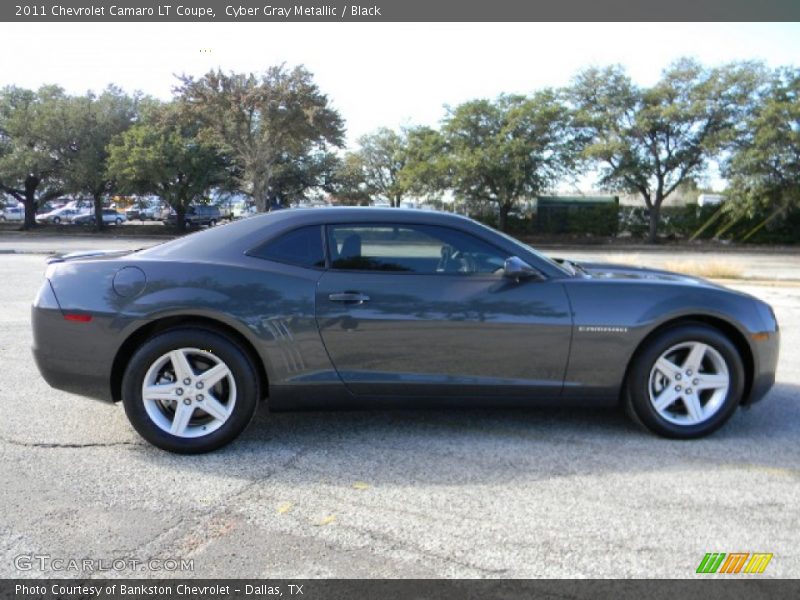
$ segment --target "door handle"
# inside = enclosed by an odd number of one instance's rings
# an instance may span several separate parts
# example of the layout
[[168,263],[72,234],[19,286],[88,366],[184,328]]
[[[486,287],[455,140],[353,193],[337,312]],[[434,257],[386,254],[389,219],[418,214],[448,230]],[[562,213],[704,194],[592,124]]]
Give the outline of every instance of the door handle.
[[340,302],[354,304],[361,304],[370,300],[370,297],[364,294],[357,292],[342,292],[338,293],[333,293],[328,296],[329,300],[336,302]]

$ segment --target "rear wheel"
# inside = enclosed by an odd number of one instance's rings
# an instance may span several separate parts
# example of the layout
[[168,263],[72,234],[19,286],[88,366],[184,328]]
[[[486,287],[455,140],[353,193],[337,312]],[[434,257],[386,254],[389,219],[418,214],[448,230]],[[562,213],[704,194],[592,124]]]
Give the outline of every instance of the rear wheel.
[[192,454],[212,451],[232,441],[245,429],[255,413],[259,391],[256,371],[248,356],[232,341],[217,333],[201,329],[186,328],[171,330],[158,335],[143,345],[130,360],[123,379],[123,403],[129,420],[140,435],[157,447],[176,453]]
[[116,218],[115,220],[115,224],[118,226],[120,226],[122,223],[123,222],[121,218]]
[[633,418],[652,432],[666,437],[687,439],[705,436],[719,428],[733,415],[741,400],[744,387],[744,368],[740,355],[730,340],[717,330],[701,324],[679,326],[663,332],[644,346],[635,359],[627,380],[627,409]]

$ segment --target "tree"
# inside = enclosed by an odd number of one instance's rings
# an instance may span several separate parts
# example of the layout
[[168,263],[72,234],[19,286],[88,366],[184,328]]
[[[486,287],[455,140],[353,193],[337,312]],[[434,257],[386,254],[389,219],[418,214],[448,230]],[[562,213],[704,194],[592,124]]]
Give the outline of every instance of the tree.
[[792,67],[780,69],[772,74],[766,91],[760,101],[756,103],[733,147],[733,154],[724,169],[730,183],[728,193],[733,211],[752,214],[761,210],[769,211],[768,217],[745,236],[749,237],[770,221],[794,207],[800,207],[800,69]]
[[153,104],[145,109],[142,122],[136,124],[115,139],[109,147],[108,177],[119,181],[126,190],[133,193],[156,194],[169,203],[176,213],[178,230],[185,230],[185,216],[188,206],[202,199],[212,187],[223,184],[228,176],[228,165],[216,146],[200,136],[201,125],[194,116],[185,112],[181,106],[173,104]]
[[[330,147],[342,147],[344,135],[343,121],[337,111],[330,107],[326,96],[319,91],[310,72],[301,66],[289,70],[282,65],[269,68],[260,78],[252,74],[225,74],[218,70],[210,72],[199,80],[184,75],[177,90],[179,101],[191,109],[204,122],[206,135],[223,149],[241,168],[240,182],[242,189],[252,195],[259,210],[265,210],[267,206],[284,203],[291,199],[285,196],[289,190],[280,187],[281,173],[286,171],[287,165],[297,169],[315,164],[308,159],[316,153],[325,153]],[[305,177],[294,177],[294,182],[314,182],[315,178],[306,173]],[[308,189],[302,186],[290,186],[291,194]]]
[[66,125],[74,131],[74,147],[68,159],[68,167],[64,171],[65,186],[69,191],[87,194],[93,198],[96,224],[98,230],[103,228],[103,197],[111,191],[114,183],[107,166],[111,141],[130,127],[136,118],[138,98],[128,96],[116,87],[110,86],[98,97],[91,93],[70,99],[69,121]]
[[404,167],[400,174],[400,184],[408,193],[418,197],[425,197],[431,201],[438,201],[442,193],[449,188],[449,166],[447,150],[444,138],[438,130],[425,126],[411,127],[405,131],[406,139],[406,158]]
[[709,161],[737,135],[737,128],[751,105],[764,73],[758,64],[745,63],[707,69],[693,60],[682,59],[667,68],[658,83],[648,88],[635,85],[621,67],[591,68],[579,73],[567,93],[575,111],[575,122],[587,142],[583,156],[599,167],[601,185],[614,190],[640,194],[649,211],[649,242],[656,243],[661,206],[664,199],[687,179],[702,176]]
[[60,87],[46,85],[35,92],[12,86],[0,90],[0,189],[25,205],[24,229],[34,228],[37,208],[46,201],[58,197],[62,192],[62,175],[65,158],[75,145],[64,125],[68,117],[67,99]]
[[273,170],[270,188],[274,193],[274,198],[287,199],[303,199],[309,189],[318,188],[329,192],[333,191],[335,174],[339,161],[336,155],[327,151],[314,151],[296,156],[288,156],[277,163]]
[[359,147],[355,155],[363,174],[363,180],[371,196],[381,197],[388,201],[392,207],[399,207],[407,189],[402,178],[402,174],[407,162],[407,138],[404,130],[399,133],[387,128],[381,128],[373,133],[362,136],[358,141]]
[[455,193],[470,202],[487,202],[498,206],[498,229],[505,230],[508,213],[524,199],[530,199],[551,188],[568,173],[577,155],[577,146],[568,123],[568,111],[553,91],[545,89],[529,97],[514,95],[504,95],[495,100],[473,100],[450,110],[441,128],[448,156],[449,183]]
[[372,204],[372,198],[371,193],[365,180],[364,171],[362,167],[361,157],[356,152],[347,152],[337,163],[334,170],[331,192],[333,203],[348,206],[368,206]]

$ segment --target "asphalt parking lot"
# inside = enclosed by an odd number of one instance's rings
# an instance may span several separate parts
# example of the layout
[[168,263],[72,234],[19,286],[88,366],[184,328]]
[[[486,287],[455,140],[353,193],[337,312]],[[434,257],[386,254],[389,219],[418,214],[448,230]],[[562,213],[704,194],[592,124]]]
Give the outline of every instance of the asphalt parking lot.
[[737,414],[722,431],[705,440],[682,442],[662,440],[635,429],[622,414],[613,411],[499,410],[261,414],[238,442],[212,455],[189,457],[170,455],[143,443],[128,424],[121,408],[52,390],[39,376],[30,354],[29,307],[43,275],[44,255],[0,255],[0,349],[5,373],[0,385],[0,577],[87,576],[87,572],[19,570],[19,556],[46,555],[55,558],[193,559],[193,572],[129,570],[106,572],[103,576],[292,577],[691,577],[706,552],[774,552],[764,577],[800,577],[800,323],[800,287],[795,284],[749,285],[745,279],[734,286],[771,302],[782,327],[782,354],[776,387],[760,405]]

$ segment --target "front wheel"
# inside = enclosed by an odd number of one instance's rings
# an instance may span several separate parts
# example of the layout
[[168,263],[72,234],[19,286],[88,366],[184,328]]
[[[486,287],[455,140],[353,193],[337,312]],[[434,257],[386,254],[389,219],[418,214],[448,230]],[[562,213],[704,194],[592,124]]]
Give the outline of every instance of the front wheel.
[[121,218],[116,218],[115,220],[115,224],[116,226],[120,226],[123,222]]
[[653,432],[666,437],[683,439],[698,438],[709,434],[721,427],[733,414],[740,403],[744,388],[744,366],[736,347],[718,330],[701,324],[680,326],[667,330],[648,342],[637,355],[628,376],[626,391],[628,412],[635,420]]
[[123,378],[123,402],[127,417],[140,435],[159,448],[181,454],[194,454],[212,451],[232,441],[247,427],[255,412],[259,395],[258,376],[250,359],[235,343],[220,334],[202,329],[184,328],[167,331],[149,340],[132,356]]

